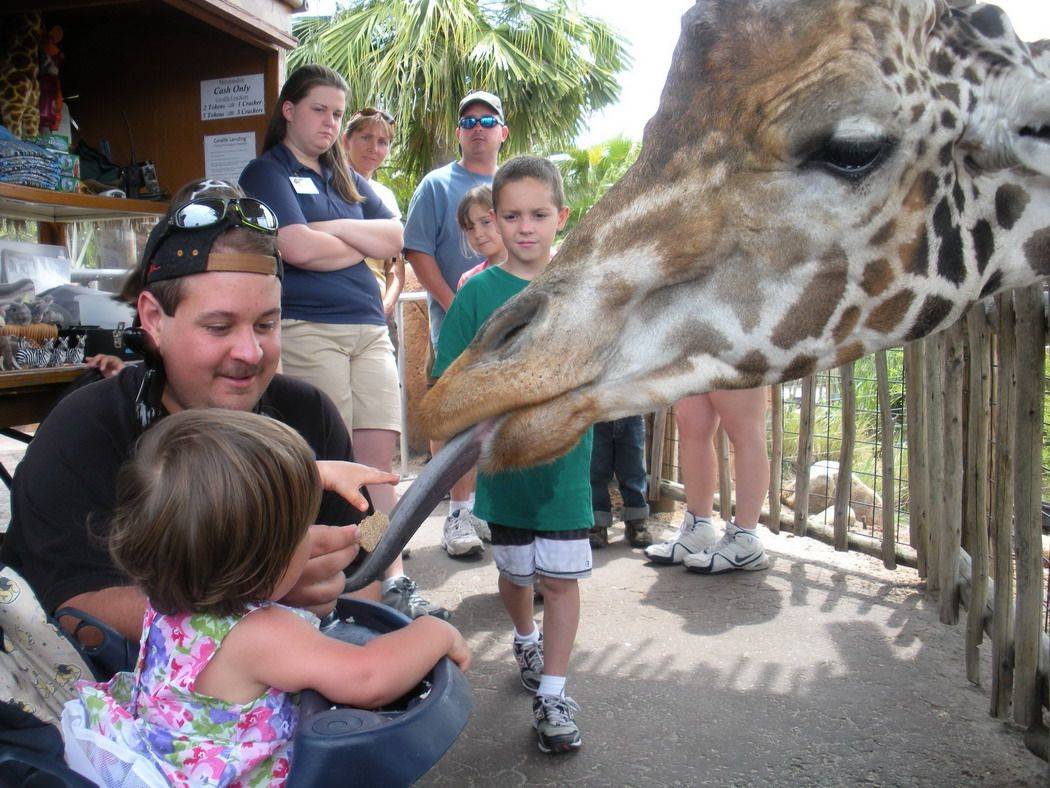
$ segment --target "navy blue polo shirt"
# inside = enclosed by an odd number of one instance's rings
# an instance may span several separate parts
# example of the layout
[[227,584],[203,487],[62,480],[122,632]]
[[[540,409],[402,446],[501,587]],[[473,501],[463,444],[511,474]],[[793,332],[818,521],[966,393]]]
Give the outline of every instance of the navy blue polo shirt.
[[[278,144],[249,163],[240,176],[239,183],[247,194],[264,202],[273,209],[281,227],[337,219],[388,219],[394,217],[365,179],[350,169],[356,188],[365,199],[362,203],[347,202],[335,188],[330,171],[325,168],[323,176],[299,162],[286,146]],[[306,270],[286,262],[282,296],[282,317],[321,323],[386,325],[378,282],[367,265],[362,262],[340,270],[323,272]],[[315,194],[305,194],[293,186],[293,179],[308,179],[313,183]]]

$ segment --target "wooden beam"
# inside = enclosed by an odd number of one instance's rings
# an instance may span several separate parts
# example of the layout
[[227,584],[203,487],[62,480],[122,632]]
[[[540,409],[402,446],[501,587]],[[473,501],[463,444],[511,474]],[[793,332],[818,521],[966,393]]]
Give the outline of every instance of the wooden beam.
[[839,456],[838,460],[839,468],[835,493],[833,528],[835,550],[844,551],[849,549],[848,530],[848,523],[851,491],[852,487],[852,470],[856,433],[856,407],[854,377],[854,361],[839,368],[839,382],[842,407],[842,430]]
[[956,624],[959,617],[958,587],[954,580],[958,573],[957,566],[959,551],[961,547],[963,466],[962,445],[962,400],[963,348],[961,327],[958,323],[943,332],[943,430],[943,483],[940,487],[941,513],[939,549],[940,593],[940,620],[946,624]]
[[881,425],[882,475],[882,555],[884,566],[889,569],[895,569],[895,548],[896,538],[895,515],[896,505],[894,470],[894,436],[895,432],[891,409],[888,369],[886,351],[880,351],[875,354],[878,399]]
[[805,536],[808,523],[810,475],[810,466],[812,462],[813,428],[815,377],[811,375],[803,379],[796,473],[795,496],[795,515],[793,530],[798,536]]
[[775,533],[779,533],[780,527],[781,494],[783,462],[783,388],[781,384],[776,384],[771,387],[771,432],[772,436],[769,501],[768,506],[771,516],[769,528]]

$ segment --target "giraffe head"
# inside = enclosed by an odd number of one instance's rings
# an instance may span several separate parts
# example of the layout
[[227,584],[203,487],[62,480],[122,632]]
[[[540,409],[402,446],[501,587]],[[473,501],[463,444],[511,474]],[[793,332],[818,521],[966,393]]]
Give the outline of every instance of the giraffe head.
[[447,437],[480,420],[501,417],[482,452],[482,467],[491,470],[543,462],[568,449],[590,423],[650,409],[692,393],[785,381],[929,334],[952,323],[970,303],[1001,289],[1030,283],[1050,273],[1050,47],[1022,43],[998,7],[927,0],[701,0],[685,16],[659,110],[647,125],[639,160],[567,238],[550,268],[525,291],[496,312],[423,403],[423,425],[432,435]]

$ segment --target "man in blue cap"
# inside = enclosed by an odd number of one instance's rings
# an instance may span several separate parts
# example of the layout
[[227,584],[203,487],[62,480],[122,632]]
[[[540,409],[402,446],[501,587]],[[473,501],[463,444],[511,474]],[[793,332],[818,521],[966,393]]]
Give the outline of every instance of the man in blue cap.
[[[499,151],[509,134],[500,97],[485,91],[474,91],[464,96],[459,105],[459,119],[456,134],[461,153],[460,159],[427,174],[417,188],[410,203],[404,234],[406,257],[428,295],[431,345],[436,348],[443,319],[451,303],[461,275],[482,261],[462,240],[457,220],[457,209],[465,193],[476,186],[490,184],[497,169]],[[488,539],[488,525],[472,514],[474,477],[471,472],[451,488],[449,515],[444,524],[442,545],[451,557],[460,557],[477,554],[483,551],[482,538]]]

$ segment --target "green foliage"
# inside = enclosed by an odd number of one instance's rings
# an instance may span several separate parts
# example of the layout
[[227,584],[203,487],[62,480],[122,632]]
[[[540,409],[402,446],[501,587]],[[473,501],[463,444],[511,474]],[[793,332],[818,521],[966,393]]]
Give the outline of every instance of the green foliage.
[[623,137],[618,137],[587,148],[572,148],[550,157],[558,163],[564,181],[567,201],[571,210],[565,232],[570,231],[615,182],[619,180],[637,158],[641,148],[639,143]]
[[300,43],[288,59],[290,69],[310,61],[326,64],[345,76],[350,88],[349,109],[371,104],[385,109],[397,117],[396,167],[416,182],[431,168],[456,156],[455,128],[459,99],[471,90],[486,89],[501,96],[511,132],[503,155],[564,146],[574,139],[591,113],[613,103],[620,93],[616,75],[630,63],[623,40],[602,22],[581,13],[578,0],[527,2],[520,0],[351,0],[332,18],[307,18],[293,26]]

